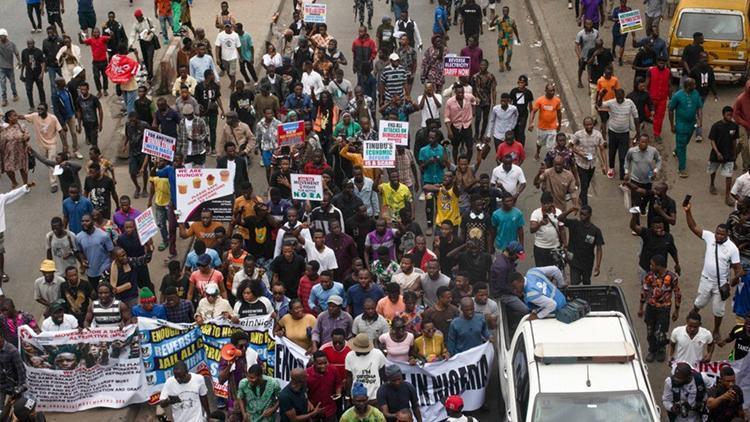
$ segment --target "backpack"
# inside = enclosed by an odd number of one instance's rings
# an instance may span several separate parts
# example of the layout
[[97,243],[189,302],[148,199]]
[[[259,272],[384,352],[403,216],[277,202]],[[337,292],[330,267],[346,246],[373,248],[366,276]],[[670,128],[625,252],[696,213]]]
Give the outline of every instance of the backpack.
[[[706,393],[706,386],[702,376],[700,372],[692,370],[692,378],[696,385],[696,397],[694,410],[701,414],[705,414],[705,403],[704,401]],[[680,387],[675,386],[673,381],[671,386],[672,396],[672,400],[674,404],[681,401],[680,391]]]

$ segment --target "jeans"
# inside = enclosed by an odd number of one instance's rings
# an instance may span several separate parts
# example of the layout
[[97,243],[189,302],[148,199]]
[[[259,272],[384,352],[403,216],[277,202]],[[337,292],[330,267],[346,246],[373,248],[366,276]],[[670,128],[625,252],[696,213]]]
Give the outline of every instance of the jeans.
[[471,160],[473,153],[473,147],[474,141],[473,139],[471,126],[464,128],[459,128],[452,126],[453,139],[452,142],[453,149],[452,154],[454,163],[458,162],[459,148],[461,144],[464,144],[466,150],[465,155]]
[[581,205],[588,205],[588,190],[595,173],[595,166],[590,169],[585,169],[577,165],[577,171],[579,176],[580,182],[580,187],[579,200]]
[[679,132],[675,134],[675,150],[678,160],[678,170],[682,172],[686,170],[687,151],[687,147],[692,137],[693,130],[689,132],[685,132],[681,133]]
[[55,67],[47,66],[47,73],[50,83],[51,98],[55,97],[57,90],[55,80],[58,76],[61,76],[61,70],[59,67]]
[[476,107],[474,123],[475,131],[475,138],[479,140],[483,137],[486,131],[488,124],[489,118],[489,114],[491,110],[492,105],[485,105]]
[[664,351],[669,340],[670,311],[671,307],[658,308],[650,305],[646,305],[645,310],[644,319],[647,329],[647,337],[649,353],[654,353]]
[[28,78],[24,83],[28,101],[31,109],[34,109],[33,90],[35,84],[38,90],[40,103],[45,103],[46,101],[44,87],[43,76],[41,73],[37,79]]
[[608,130],[609,143],[608,150],[609,167],[614,170],[615,166],[615,156],[619,155],[618,159],[619,165],[619,177],[622,181],[624,177],[624,165],[625,159],[629,146],[629,133],[618,133]]
[[99,132],[98,130],[99,126],[98,122],[85,122],[85,120],[82,124],[85,135],[86,143],[92,146],[98,146],[98,136]]
[[7,100],[7,96],[6,81],[9,80],[12,93],[14,98],[18,96],[15,81],[14,68],[0,68],[0,95],[5,102]]
[[107,66],[107,61],[93,61],[92,64],[93,74],[92,76],[94,80],[95,86],[98,92],[102,90],[102,87],[105,92],[108,88],[108,78],[105,73],[105,70]]
[[570,285],[577,285],[581,284],[586,285],[591,285],[592,268],[585,269],[574,267],[571,264],[570,269],[571,278]]
[[173,31],[173,36],[174,34],[173,23],[172,16],[159,16],[159,20],[161,27],[161,32],[165,41],[165,43],[167,43],[169,38],[168,35],[168,28],[171,28]]
[[170,239],[169,240],[168,219],[168,208],[165,206],[161,206],[154,204],[153,209],[155,220],[160,232],[164,243],[168,243]]
[[[36,4],[27,4],[27,13],[33,29],[42,29],[41,9],[42,3],[38,3]],[[34,22],[34,14],[36,15],[36,19],[38,23]]]
[[154,44],[150,41],[139,40],[143,60],[145,64],[148,75],[149,78],[153,78],[153,63],[155,50],[154,48]]
[[208,113],[205,117],[207,118],[207,122],[209,126],[210,141],[210,145],[211,149],[215,152],[216,138],[216,132],[218,120],[218,115],[215,111],[211,113]]
[[126,108],[126,113],[135,112],[135,102],[137,95],[137,90],[130,91],[126,91],[122,90],[122,95]]

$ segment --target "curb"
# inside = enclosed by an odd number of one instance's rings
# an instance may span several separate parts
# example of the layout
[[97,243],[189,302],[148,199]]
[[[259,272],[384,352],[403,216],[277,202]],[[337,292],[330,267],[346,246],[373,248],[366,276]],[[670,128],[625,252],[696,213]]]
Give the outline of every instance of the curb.
[[547,59],[547,64],[554,81],[561,87],[557,92],[564,106],[563,115],[567,118],[570,130],[574,132],[580,129],[579,124],[587,114],[583,112],[584,108],[580,104],[575,95],[567,95],[567,93],[573,93],[576,86],[563,76],[562,70],[558,71],[557,64],[565,62],[553,47],[553,38],[546,26],[541,24],[543,15],[541,10],[541,6],[537,0],[525,0],[526,5],[535,24],[537,35],[541,38],[543,50]]

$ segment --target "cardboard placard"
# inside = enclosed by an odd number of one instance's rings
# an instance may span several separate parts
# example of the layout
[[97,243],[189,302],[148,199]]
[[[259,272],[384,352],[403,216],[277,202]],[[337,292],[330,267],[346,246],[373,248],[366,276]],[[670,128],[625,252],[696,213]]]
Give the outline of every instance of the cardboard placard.
[[471,58],[467,56],[445,56],[444,61],[443,72],[445,76],[451,76],[455,77],[464,76],[470,76],[470,66]]
[[382,141],[386,141],[395,143],[395,145],[408,146],[409,142],[409,126],[408,122],[380,120],[379,125],[379,130],[378,139]]
[[639,10],[635,9],[628,12],[620,13],[618,14],[618,18],[620,25],[620,33],[624,34],[638,30],[643,28],[642,18]]
[[301,200],[313,200],[318,201],[322,200],[323,192],[323,183],[321,175],[297,174],[291,174],[292,199]]
[[287,146],[291,146],[303,142],[304,138],[304,121],[300,120],[301,121],[289,122],[278,125],[277,133],[278,137],[278,147]]
[[160,231],[156,223],[152,208],[150,207],[135,218],[136,229],[142,246],[144,245]]
[[158,132],[145,128],[143,137],[142,152],[149,155],[160,158],[163,158],[169,161],[173,161],[175,150],[176,139]]
[[213,213],[213,220],[222,222],[231,221],[234,198],[234,170],[228,169],[182,168],[176,170],[177,198],[178,222],[193,221],[199,221],[201,209],[210,209]]
[[327,4],[315,3],[303,3],[303,19],[305,23],[326,23],[327,8]]
[[391,168],[395,167],[396,149],[395,143],[386,141],[365,141],[363,147],[363,159],[365,167],[376,168]]

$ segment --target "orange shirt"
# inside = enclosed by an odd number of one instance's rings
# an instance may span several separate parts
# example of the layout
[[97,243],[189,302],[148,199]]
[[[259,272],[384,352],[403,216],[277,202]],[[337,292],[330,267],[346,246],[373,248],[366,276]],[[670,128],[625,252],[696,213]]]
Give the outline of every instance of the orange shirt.
[[597,91],[598,93],[605,89],[607,90],[602,98],[602,102],[615,98],[615,90],[620,88],[618,77],[612,76],[609,80],[602,76],[597,82]]
[[535,100],[532,108],[538,112],[538,121],[537,128],[543,130],[557,130],[558,126],[557,112],[562,109],[561,100],[556,96],[550,99],[545,96],[541,96]]
[[387,321],[392,321],[394,317],[405,310],[405,305],[402,296],[399,296],[398,302],[394,303],[386,296],[379,300],[376,306],[376,312],[384,317]]
[[197,239],[202,240],[205,244],[207,248],[213,248],[216,242],[214,231],[216,228],[224,226],[219,222],[213,222],[207,227],[204,226],[202,222],[196,222],[192,223],[186,233],[189,236],[193,236]]

